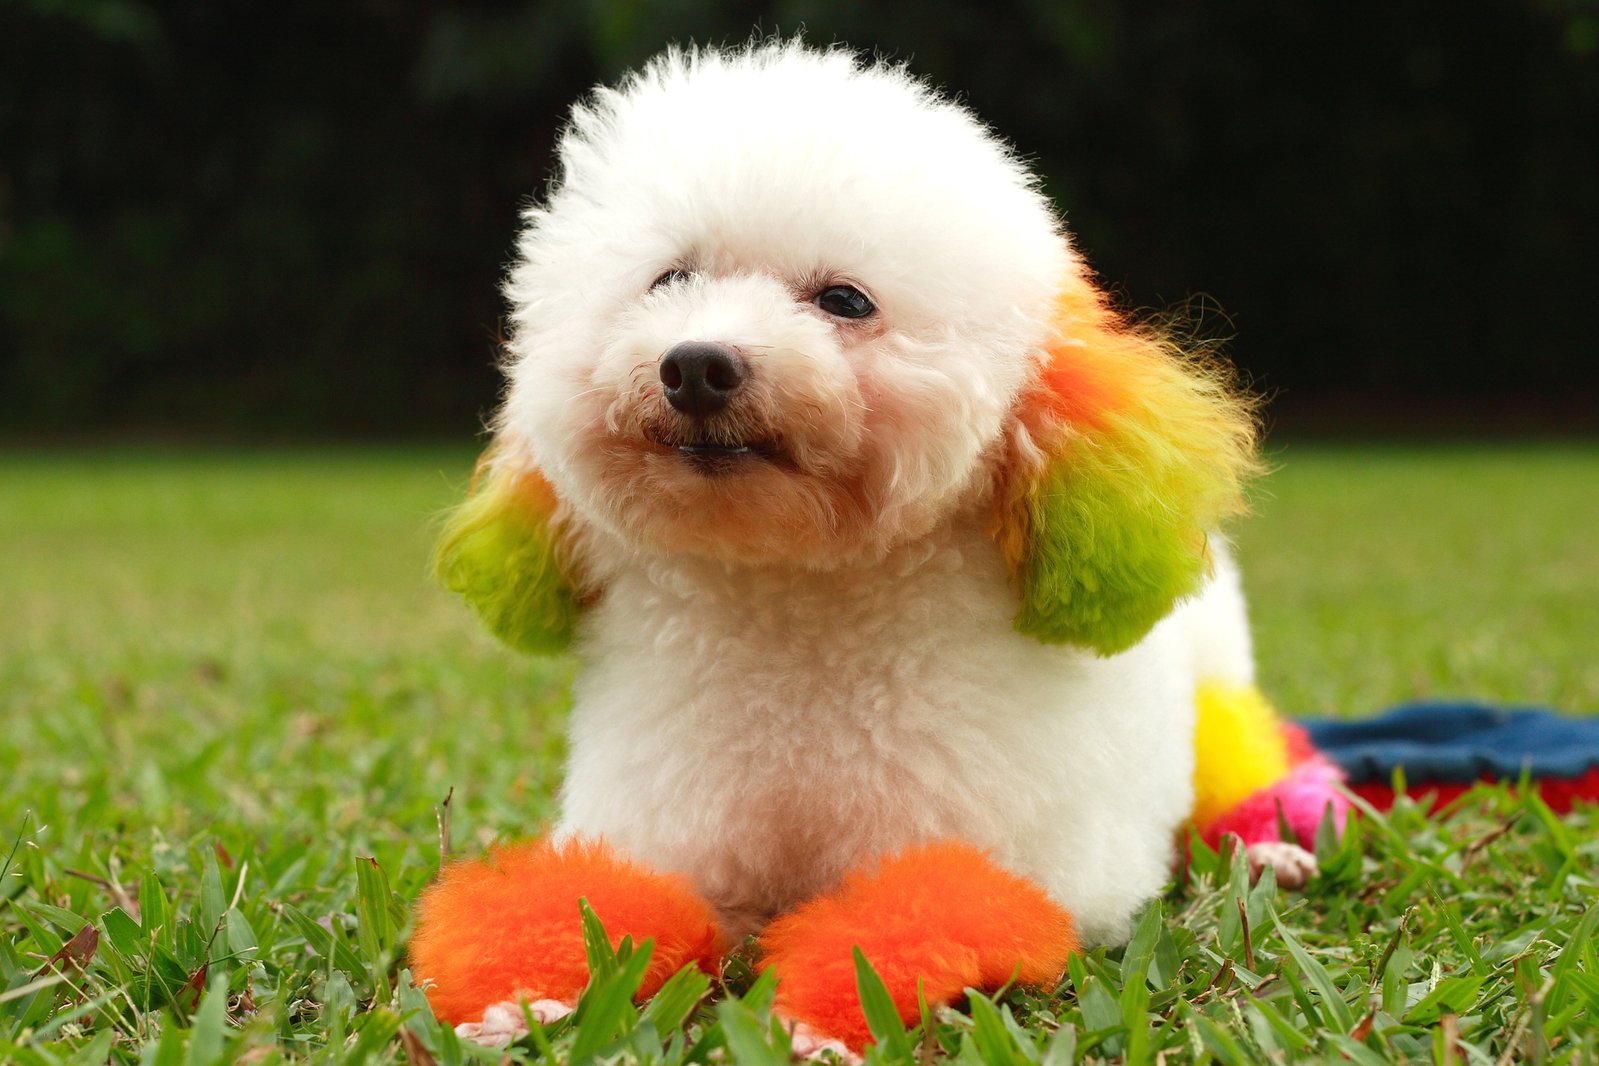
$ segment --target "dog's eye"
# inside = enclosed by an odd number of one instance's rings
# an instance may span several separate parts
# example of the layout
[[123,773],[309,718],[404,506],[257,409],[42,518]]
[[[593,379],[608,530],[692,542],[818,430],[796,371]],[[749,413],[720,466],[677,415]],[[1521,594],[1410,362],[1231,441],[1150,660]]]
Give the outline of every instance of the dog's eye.
[[673,268],[663,273],[654,280],[649,287],[649,291],[654,291],[665,286],[677,283],[687,279],[691,276],[689,272],[678,268]]
[[855,287],[847,285],[830,286],[816,296],[816,305],[827,313],[841,318],[856,319],[867,317],[875,311],[875,306],[867,296]]

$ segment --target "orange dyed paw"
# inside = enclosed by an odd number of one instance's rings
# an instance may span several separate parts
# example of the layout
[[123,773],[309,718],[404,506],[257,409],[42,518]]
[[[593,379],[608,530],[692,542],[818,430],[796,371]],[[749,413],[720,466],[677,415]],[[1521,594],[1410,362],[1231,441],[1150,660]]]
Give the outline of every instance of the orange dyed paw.
[[1001,869],[979,850],[960,842],[942,842],[913,848],[847,876],[841,887],[774,921],[761,937],[766,963],[781,976],[775,1007],[787,1017],[859,1048],[871,1037],[858,1000],[853,950],[858,945],[884,983],[902,1018],[909,1024],[919,1017],[918,982],[929,1004],[953,1003],[967,988],[994,989],[1013,979],[1043,986],[1056,981],[1079,942],[1071,916],[1033,882]]
[[435,1015],[452,1024],[482,1021],[487,1007],[513,1000],[575,1002],[589,979],[578,902],[585,897],[615,944],[628,935],[637,943],[653,938],[655,949],[639,996],[651,996],[666,978],[691,962],[712,973],[722,950],[722,935],[711,910],[681,874],[662,874],[618,856],[603,843],[573,840],[558,844],[543,839],[494,848],[484,859],[451,864],[419,900],[417,928],[409,949],[416,979],[433,983],[427,994]]

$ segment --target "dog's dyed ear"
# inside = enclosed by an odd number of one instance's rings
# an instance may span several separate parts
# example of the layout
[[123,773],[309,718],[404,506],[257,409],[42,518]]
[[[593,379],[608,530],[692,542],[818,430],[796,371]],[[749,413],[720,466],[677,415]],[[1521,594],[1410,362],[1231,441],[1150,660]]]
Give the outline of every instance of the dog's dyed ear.
[[435,551],[434,564],[439,581],[463,597],[495,635],[518,650],[552,655],[566,650],[573,636],[581,603],[568,559],[564,559],[557,517],[558,502],[551,484],[534,468],[513,466],[491,448],[478,463],[470,496],[448,517]]
[[1255,467],[1255,425],[1250,402],[1231,388],[1227,373],[1182,353],[1174,344],[1118,315],[1086,276],[1075,273],[1059,297],[1054,336],[1041,354],[1033,381],[1020,400],[999,500],[996,536],[1022,592],[1016,628],[1045,642],[1078,644],[1108,655],[1134,645],[1183,597],[1197,590],[1209,568],[1207,537],[1226,516],[1243,509],[1242,484]]

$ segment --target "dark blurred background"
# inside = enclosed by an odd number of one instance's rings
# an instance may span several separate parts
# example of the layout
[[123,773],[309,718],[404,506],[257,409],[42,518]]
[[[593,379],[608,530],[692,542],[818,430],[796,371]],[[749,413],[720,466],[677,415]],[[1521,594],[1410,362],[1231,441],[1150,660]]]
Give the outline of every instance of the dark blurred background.
[[1034,159],[1092,262],[1130,307],[1192,306],[1258,387],[1274,397],[1273,422],[1287,431],[1588,433],[1599,427],[1599,0],[1525,0],[1515,3],[1278,2],[847,0],[519,3],[0,0],[0,435],[21,440],[123,435],[183,439],[469,436],[496,398],[497,280],[510,254],[518,208],[549,176],[551,143],[571,99],[674,41],[743,41],[754,29],[876,49],[955,91]]

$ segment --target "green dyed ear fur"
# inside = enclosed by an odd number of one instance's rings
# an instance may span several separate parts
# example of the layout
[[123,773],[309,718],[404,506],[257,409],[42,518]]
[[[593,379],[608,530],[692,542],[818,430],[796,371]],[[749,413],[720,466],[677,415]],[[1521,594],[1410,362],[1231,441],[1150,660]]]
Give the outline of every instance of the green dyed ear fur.
[[1038,379],[1017,405],[1018,437],[999,499],[995,534],[1021,592],[1016,628],[1043,641],[1076,644],[1108,656],[1136,644],[1182,598],[1198,591],[1210,567],[1207,538],[1227,517],[1244,509],[1243,484],[1258,469],[1252,401],[1232,388],[1225,369],[1191,357],[1159,335],[1127,326],[1081,278],[1062,292],[1059,337],[1045,349]]
[[1162,497],[1159,485],[1142,484],[1139,471],[1116,469],[1116,457],[1097,454],[1090,445],[1051,462],[1025,504],[1028,541],[1018,568],[1022,596],[1015,623],[1019,630],[1046,642],[1077,644],[1109,656],[1136,644],[1183,597],[1197,591],[1208,565],[1204,534],[1193,527],[1193,518]]
[[567,650],[574,634],[580,605],[572,584],[563,569],[551,523],[555,500],[549,485],[536,472],[509,474],[490,469],[482,471],[488,482],[450,515],[435,550],[434,564],[437,577],[449,589],[461,595],[494,634],[514,648],[531,653],[554,654]]

